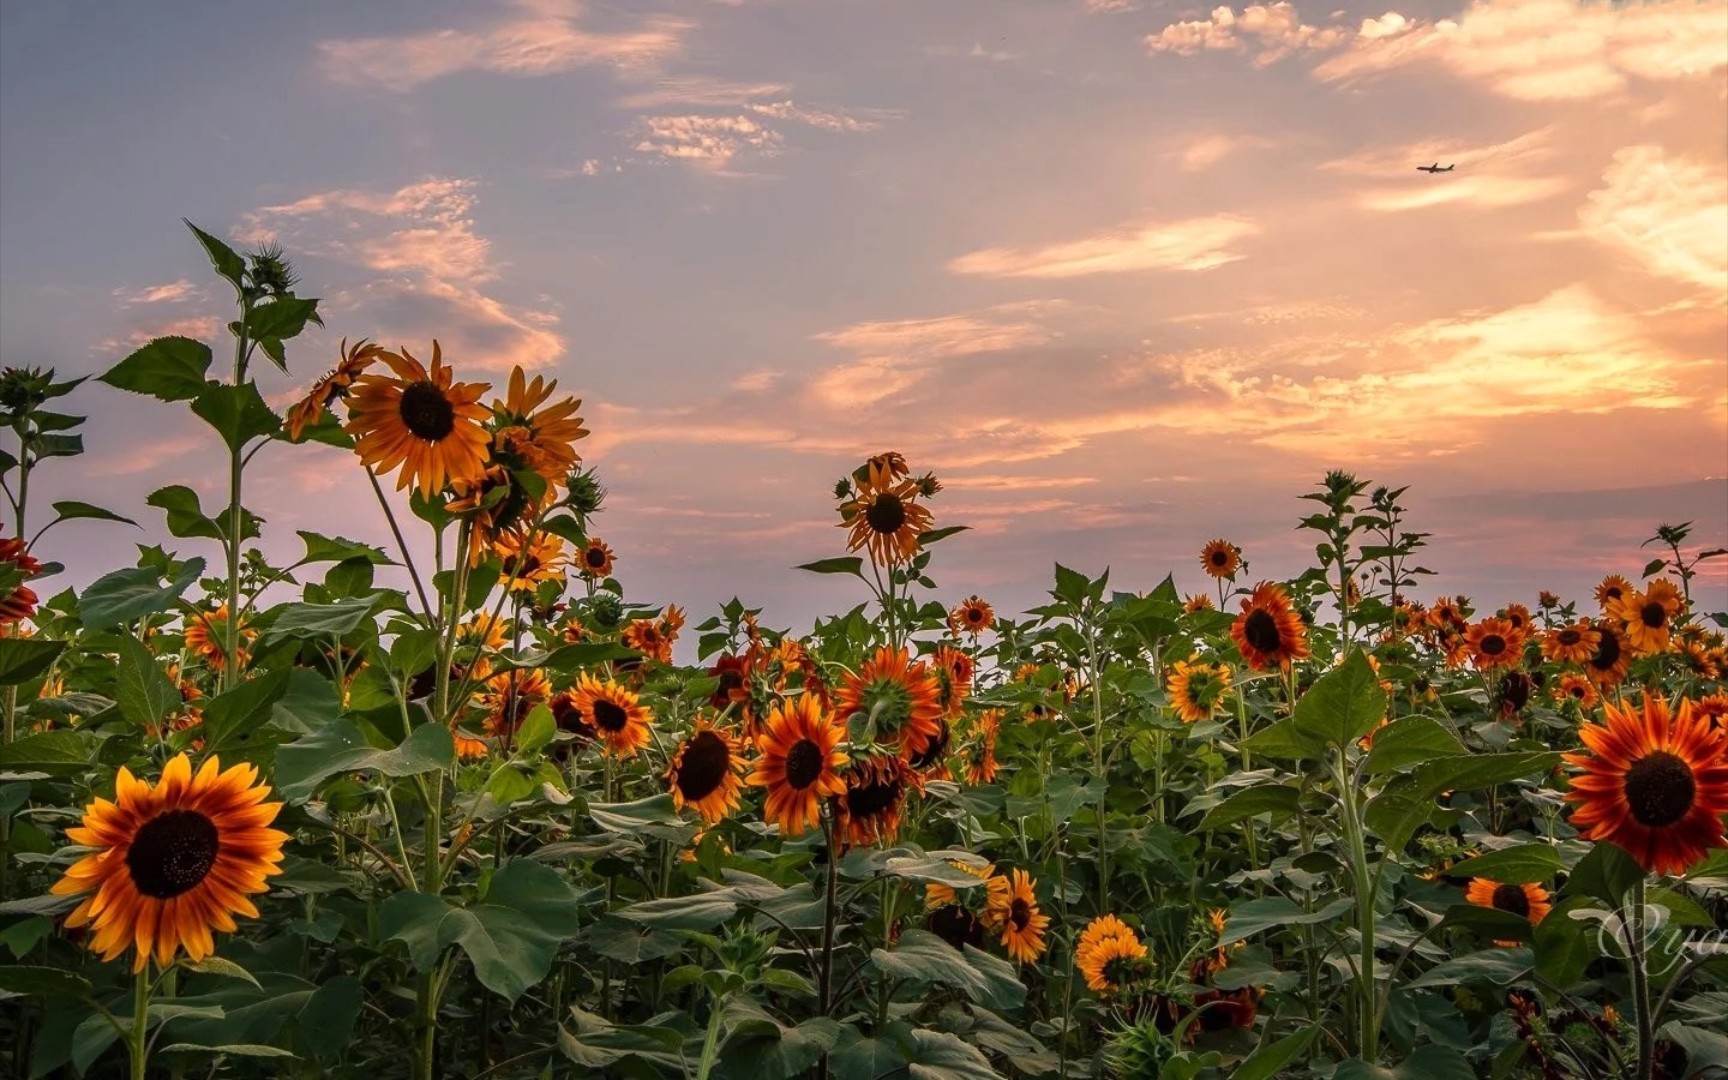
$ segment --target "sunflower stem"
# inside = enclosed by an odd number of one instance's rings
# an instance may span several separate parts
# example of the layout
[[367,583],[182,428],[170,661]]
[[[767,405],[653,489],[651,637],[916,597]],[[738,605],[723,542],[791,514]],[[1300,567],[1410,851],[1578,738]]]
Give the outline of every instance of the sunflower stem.
[[1654,1029],[1650,998],[1650,987],[1646,968],[1645,925],[1646,878],[1640,874],[1632,891],[1631,923],[1628,947],[1633,985],[1634,1017],[1638,1040],[1638,1059],[1635,1080],[1651,1080],[1654,1066]]
[[[238,660],[240,597],[240,557],[242,541],[242,487],[244,464],[240,448],[230,448],[230,492],[227,535],[224,547],[227,564],[227,616],[223,633],[224,666],[221,675],[221,687],[225,691],[233,688],[239,681]],[[232,385],[238,387],[244,382],[248,347],[247,328],[252,302],[243,295],[236,339]]]
[[131,1031],[127,1035],[130,1080],[144,1080],[147,1073],[148,1053],[146,1037],[151,984],[148,962],[136,974],[134,980],[134,1005]]
[[[818,974],[819,1016],[826,1017],[831,1014],[833,1003],[833,951],[838,889],[838,854],[835,850],[835,834],[831,812],[823,814],[824,839],[826,858],[825,904],[820,966]],[[819,1077],[825,1080],[829,1074],[828,1056],[824,1054],[820,1062]]]
[[425,620],[429,626],[435,617],[435,610],[429,601],[421,578],[414,564],[412,555],[373,469],[366,465],[364,470],[379,501],[421,604]]

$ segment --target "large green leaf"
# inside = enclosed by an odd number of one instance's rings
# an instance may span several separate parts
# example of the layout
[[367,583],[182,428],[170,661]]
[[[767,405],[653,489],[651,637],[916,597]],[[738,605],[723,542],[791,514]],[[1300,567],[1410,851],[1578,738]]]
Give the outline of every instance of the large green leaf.
[[1645,877],[1642,869],[1628,852],[1613,843],[1604,841],[1595,843],[1590,851],[1572,870],[1561,892],[1568,896],[1589,896],[1617,906],[1636,882]]
[[878,948],[870,953],[870,964],[889,977],[928,983],[941,983],[958,988],[976,1003],[998,1010],[1018,1007],[1024,1001],[1025,989],[1013,967],[978,950],[969,948],[964,954],[936,935],[922,930],[905,930],[893,950]]
[[1299,733],[1332,746],[1346,746],[1369,732],[1385,716],[1386,696],[1378,682],[1378,677],[1360,649],[1352,651],[1342,664],[1321,676],[1297,702],[1293,715],[1294,726]]
[[1465,754],[1466,750],[1453,733],[1435,719],[1424,716],[1410,716],[1399,719],[1374,732],[1371,750],[1364,768],[1365,775],[1372,776],[1404,770],[1438,758]]
[[15,686],[39,677],[47,672],[66,646],[66,642],[42,638],[0,638],[0,686]]
[[306,551],[301,561],[307,563],[340,562],[361,558],[375,565],[387,565],[392,562],[383,551],[369,545],[339,537],[327,537],[320,534],[298,529],[297,533],[305,543]]
[[1529,972],[1533,964],[1533,954],[1529,948],[1491,948],[1482,951],[1444,961],[1406,985],[1411,989],[1456,985],[1471,982],[1486,982],[1501,986],[1509,985]]
[[0,767],[10,771],[25,772],[36,771],[63,774],[79,770],[91,761],[91,734],[74,729],[61,728],[24,736],[7,745],[0,745]]
[[1231,908],[1219,944],[1223,946],[1249,937],[1267,930],[1280,929],[1288,926],[1320,924],[1332,921],[1353,907],[1352,901],[1345,899],[1336,900],[1313,912],[1305,912],[1296,903],[1281,897],[1268,897],[1240,902]]
[[786,1080],[805,1076],[825,1052],[833,1048],[841,1033],[841,1024],[827,1017],[813,1017],[793,1027],[783,1026],[753,999],[735,996],[727,1000],[726,1011],[728,1036],[719,1053],[720,1076],[725,1080]]
[[1367,822],[1392,851],[1402,851],[1417,828],[1427,820],[1435,808],[1434,801],[1442,791],[1480,789],[1551,769],[1560,759],[1559,751],[1521,751],[1508,753],[1464,755],[1431,760],[1390,782],[1383,791],[1369,802],[1366,811]]
[[119,659],[116,676],[116,704],[125,718],[141,729],[153,727],[181,703],[181,695],[176,685],[169,679],[154,655],[131,634],[119,635],[115,647]]
[[1324,750],[1324,744],[1320,741],[1309,737],[1299,730],[1292,719],[1284,719],[1276,722],[1251,735],[1242,743],[1243,749],[1257,756],[1269,757],[1280,760],[1297,760],[1318,758]]
[[1552,878],[1562,867],[1559,851],[1550,844],[1532,843],[1505,848],[1461,861],[1448,870],[1448,876],[1483,878],[1500,884],[1521,884],[1543,882]]
[[1317,1025],[1308,1025],[1289,1035],[1272,1041],[1262,1046],[1240,1064],[1232,1075],[1232,1080],[1269,1080],[1279,1074],[1279,1070],[1294,1061],[1304,1053],[1322,1029]]
[[616,915],[657,929],[706,931],[722,924],[736,913],[739,907],[737,900],[722,891],[710,894],[665,897],[631,905],[617,909]]
[[38,997],[79,999],[89,994],[92,988],[90,981],[77,973],[53,967],[10,965],[0,967],[0,991]]
[[183,219],[183,223],[188,227],[205,251],[217,273],[232,284],[238,292],[243,286],[244,264],[240,256],[221,240],[199,228],[187,219]]
[[1207,812],[1197,828],[1201,831],[1220,828],[1267,813],[1274,823],[1299,811],[1300,792],[1295,787],[1279,784],[1262,784],[1237,791]]
[[909,1076],[914,1080],[1000,1080],[999,1074],[992,1068],[988,1060],[979,1050],[950,1033],[919,1028],[905,1032],[902,1044],[907,1050]]
[[847,574],[861,578],[862,558],[853,556],[825,558],[812,563],[799,565],[794,568],[820,574]]
[[[184,538],[203,538],[227,540],[229,517],[225,509],[218,518],[212,518],[202,511],[200,499],[192,489],[183,485],[170,485],[152,492],[146,500],[146,504],[164,510],[167,527],[171,535]],[[241,518],[241,539],[257,538],[260,534],[260,519],[242,507]]]
[[235,385],[211,381],[207,383],[191,404],[192,411],[216,430],[231,451],[237,453],[249,442],[258,437],[272,434],[281,427],[281,419],[264,401],[255,383],[248,381]]
[[115,571],[96,580],[79,595],[77,601],[80,618],[85,630],[102,629],[168,610],[204,571],[205,563],[201,557],[186,561],[172,580],[164,584],[161,575],[156,569],[144,567]]
[[275,770],[278,794],[290,802],[305,802],[325,779],[345,772],[374,771],[394,778],[451,768],[455,760],[454,742],[450,730],[442,724],[427,724],[415,729],[398,747],[382,750],[371,745],[352,721],[339,720],[312,734],[277,748]]
[[207,750],[218,752],[224,750],[230,737],[242,729],[260,726],[268,722],[274,705],[286,692],[293,669],[284,668],[266,672],[243,682],[231,690],[201,702]]
[[52,504],[58,520],[75,520],[84,519],[109,521],[128,524],[138,527],[137,522],[96,505],[78,501],[59,501]]
[[151,396],[163,401],[191,400],[197,397],[206,387],[206,373],[213,359],[209,346],[187,337],[169,336],[154,339],[135,351],[99,377],[99,381],[120,389]]
[[328,636],[342,637],[353,631],[365,620],[375,601],[373,597],[367,596],[327,604],[307,603],[288,604],[275,609],[275,617],[269,631],[271,638],[288,637],[306,638]]
[[335,721],[341,713],[340,699],[334,684],[327,678],[307,668],[292,668],[283,696],[272,703],[270,710],[271,723],[283,731],[299,734],[309,734]]

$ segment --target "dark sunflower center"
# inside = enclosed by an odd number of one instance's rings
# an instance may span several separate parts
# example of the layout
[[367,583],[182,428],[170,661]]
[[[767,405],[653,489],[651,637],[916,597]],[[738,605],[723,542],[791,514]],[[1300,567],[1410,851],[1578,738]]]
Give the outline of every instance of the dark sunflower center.
[[1481,640],[1480,649],[1483,654],[1489,656],[1498,656],[1505,653],[1507,649],[1506,639],[1497,634],[1486,634]]
[[686,801],[695,801],[706,797],[720,788],[730,765],[730,749],[725,739],[710,730],[703,730],[692,737],[680,761],[675,780],[681,794]]
[[401,420],[410,433],[421,439],[434,442],[441,441],[454,430],[456,416],[453,406],[433,382],[422,380],[407,387],[402,393],[399,408]]
[[1617,634],[1606,630],[1601,633],[1597,651],[1591,661],[1593,667],[1604,671],[1614,668],[1620,659],[1622,648]]
[[729,695],[730,691],[741,688],[744,684],[744,676],[741,670],[728,668],[722,671],[718,676],[719,684],[717,689],[720,694]]
[[1618,587],[1609,587],[1604,590],[1604,599],[1609,601],[1621,599],[1623,595],[1622,590]]
[[1210,555],[1210,563],[1215,567],[1222,568],[1228,565],[1229,557],[1228,552],[1221,549],[1213,551]]
[[135,887],[146,896],[165,901],[190,891],[203,881],[215,864],[220,848],[219,832],[214,823],[202,813],[191,810],[170,810],[153,818],[137,830],[126,856],[126,864]]
[[596,700],[593,706],[594,721],[597,727],[606,732],[615,734],[624,730],[629,720],[627,709],[614,702],[603,698]]
[[981,608],[973,607],[967,609],[966,616],[967,621],[973,623],[980,623],[984,621],[984,613]]
[[597,570],[606,565],[607,559],[605,552],[598,548],[588,548],[585,553],[585,563],[589,568]]
[[1558,641],[1561,645],[1569,648],[1578,645],[1582,640],[1582,634],[1576,629],[1567,628],[1559,632]]
[[819,744],[807,738],[798,741],[787,751],[785,769],[788,784],[794,789],[803,790],[813,785],[823,772],[824,756]]
[[1587,694],[1587,685],[1581,684],[1575,684],[1570,687],[1569,692],[1574,698],[1582,700]]
[[865,512],[866,521],[874,532],[886,535],[894,534],[906,523],[907,517],[905,506],[900,497],[891,493],[880,493]]
[[1009,918],[1016,930],[1024,931],[1030,925],[1032,916],[1031,906],[1025,899],[1015,898],[1010,905]]
[[1640,619],[1645,626],[1659,629],[1665,625],[1667,617],[1667,611],[1660,603],[1648,602],[1640,608]]
[[1665,751],[1656,751],[1637,760],[1627,769],[1623,782],[1623,790],[1632,815],[1641,825],[1653,828],[1668,826],[1680,820],[1693,808],[1696,791],[1695,779],[1691,768],[1682,758]]
[[902,785],[897,775],[889,774],[888,778],[874,773],[859,786],[849,788],[846,795],[846,807],[854,817],[867,819],[888,812],[898,805],[902,796]]
[[1530,915],[1529,898],[1521,886],[1513,884],[1500,884],[1495,890],[1492,896],[1492,907],[1526,918]]
[[1275,653],[1281,645],[1281,637],[1276,620],[1271,613],[1264,609],[1254,609],[1247,617],[1244,623],[1244,637],[1250,646],[1263,653]]

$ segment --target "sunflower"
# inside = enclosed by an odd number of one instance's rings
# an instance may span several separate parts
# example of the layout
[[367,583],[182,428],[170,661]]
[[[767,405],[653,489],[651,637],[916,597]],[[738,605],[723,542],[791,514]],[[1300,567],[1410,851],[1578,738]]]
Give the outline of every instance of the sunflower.
[[819,821],[821,797],[844,795],[848,785],[838,771],[848,763],[848,756],[837,748],[846,731],[836,723],[821,700],[815,694],[803,693],[796,700],[776,702],[765,717],[764,730],[756,736],[756,744],[762,755],[746,782],[768,789],[764,807],[764,819],[779,826],[785,836],[798,836]]
[[715,665],[705,671],[708,676],[717,680],[717,684],[709,699],[709,705],[717,710],[724,710],[736,701],[746,701],[749,694],[745,686],[748,668],[746,659],[732,653],[726,653],[717,657]]
[[1587,711],[1595,707],[1600,699],[1595,687],[1587,677],[1577,673],[1569,672],[1562,675],[1554,692],[1556,700],[1563,702],[1567,700],[1575,701],[1581,709]]
[[1644,591],[1630,591],[1619,598],[1609,609],[1611,615],[1625,623],[1626,640],[1634,657],[1664,652],[1668,647],[1672,622],[1683,610],[1683,599],[1678,589],[1666,577],[1649,581]]
[[532,543],[524,543],[522,539],[507,534],[499,539],[496,550],[502,557],[502,566],[498,583],[514,591],[533,592],[541,583],[562,580],[564,569],[570,563],[561,537],[541,531],[533,537]]
[[1584,663],[1584,670],[1587,677],[1601,689],[1608,689],[1616,686],[1626,678],[1629,660],[1629,648],[1621,630],[1612,620],[1602,619],[1597,622],[1598,643],[1595,653]]
[[962,710],[964,701],[971,693],[975,667],[974,659],[965,652],[948,645],[941,645],[936,650],[930,662],[936,676],[940,690],[939,701],[944,715],[950,718],[957,717]]
[[1230,633],[1251,670],[1259,671],[1275,667],[1288,667],[1292,661],[1307,658],[1310,652],[1303,623],[1281,585],[1263,581],[1255,587],[1250,597],[1241,601],[1241,612],[1232,625]]
[[1531,614],[1527,606],[1520,603],[1508,604],[1496,614],[1511,624],[1514,631],[1521,635],[1527,636],[1531,627]]
[[1001,927],[1003,944],[1012,958],[1021,963],[1033,963],[1046,949],[1043,933],[1050,921],[1049,917],[1040,913],[1034,890],[1035,883],[1025,870],[1011,871],[1010,887],[999,902],[992,902],[986,922],[990,925]]
[[744,765],[734,736],[703,719],[698,719],[692,733],[675,752],[664,777],[676,808],[682,809],[687,806],[696,810],[709,825],[715,824],[738,807],[742,786],[740,778]]
[[1166,685],[1170,701],[1183,721],[1191,723],[1207,719],[1218,709],[1232,681],[1228,667],[1178,661],[1173,666]]
[[1571,819],[1585,839],[1611,842],[1628,851],[1647,872],[1679,874],[1714,848],[1725,847],[1722,815],[1728,812],[1728,734],[1714,727],[1685,700],[1673,716],[1662,696],[1645,694],[1641,707],[1605,703],[1605,725],[1585,724],[1578,731],[1588,751],[1566,754],[1565,761],[1585,771],[1573,778],[1566,800],[1579,805]]
[[1541,650],[1544,658],[1556,663],[1572,663],[1583,664],[1596,654],[1601,636],[1586,620],[1569,625],[1548,630],[1541,643]]
[[1480,671],[1518,664],[1522,652],[1523,638],[1505,618],[1490,617],[1473,624],[1465,634],[1465,644],[1470,659]]
[[463,760],[483,758],[489,755],[490,747],[484,740],[471,735],[453,723],[451,727],[451,731],[457,758]]
[[117,772],[115,801],[98,798],[84,810],[82,825],[66,832],[72,842],[98,849],[72,865],[49,891],[60,896],[88,894],[65,920],[70,929],[91,925],[90,947],[108,962],[135,945],[134,972],[143,971],[153,953],[159,966],[167,967],[182,947],[195,963],[214,953],[212,929],[235,932],[234,914],[257,918],[258,911],[246,896],[267,891],[266,878],[279,873],[286,833],[269,828],[283,804],[263,801],[269,793],[252,764],[238,764],[223,772],[215,755],[194,775],[188,757],[181,753],[169,762],[155,787],[138,780],[124,766]]
[[1693,704],[1695,714],[1705,719],[1712,727],[1720,729],[1728,726],[1728,692],[1719,692],[1698,698]]
[[650,724],[653,717],[651,709],[641,704],[637,694],[610,680],[603,682],[584,672],[576,685],[572,704],[587,725],[598,733],[609,755],[625,758],[631,757],[650,742]]
[[882,474],[892,479],[902,479],[910,476],[910,467],[902,454],[896,451],[885,451],[870,457],[852,472],[852,477],[858,485],[866,484],[873,475]]
[[559,756],[566,756],[570,753],[584,748],[598,737],[598,732],[577,704],[576,693],[571,689],[556,694],[548,703],[558,730],[575,736],[571,742],[553,743],[553,753]]
[[[1009,883],[1007,878],[997,874],[993,864],[974,865],[954,860],[948,860],[949,866],[984,881],[985,910],[1005,908],[1008,902]],[[940,883],[930,883],[926,885],[925,898],[926,910],[935,910],[944,906],[962,904],[962,898],[955,887]],[[972,896],[973,890],[967,889],[967,894]]]
[[[6,597],[0,599],[0,625],[15,624],[34,615],[39,599],[32,589],[20,582]],[[42,565],[28,553],[25,541],[15,538],[0,539],[0,562],[9,563],[17,567],[26,579],[40,573]]]
[[601,580],[611,576],[613,572],[615,553],[604,541],[596,537],[591,537],[577,559],[580,575],[585,578]]
[[386,474],[402,465],[397,490],[416,484],[421,495],[429,498],[452,481],[478,480],[485,471],[489,439],[482,425],[489,413],[478,401],[487,388],[485,384],[453,383],[451,370],[442,364],[440,345],[434,340],[431,372],[408,352],[379,354],[396,375],[365,374],[356,379],[351,400],[350,420],[344,429],[357,438],[355,449],[365,466]]
[[1604,612],[1608,612],[1621,599],[1635,590],[1627,578],[1618,574],[1606,575],[1594,592],[1595,598]]
[[923,752],[930,741],[936,737],[943,712],[940,686],[936,675],[922,663],[912,663],[906,649],[883,646],[854,673],[846,673],[835,699],[835,713],[843,719],[860,712],[870,718],[876,741],[895,747],[906,757]]
[[[213,611],[196,613],[186,625],[184,632],[185,647],[201,657],[212,670],[223,671],[227,666],[226,643],[227,638],[228,608],[225,603]],[[243,669],[251,659],[245,645],[257,636],[252,630],[241,629],[240,643],[236,648],[236,664]]]
[[979,715],[975,725],[976,738],[965,754],[965,775],[968,783],[974,785],[986,784],[993,781],[1000,769],[995,754],[1001,715],[1000,710],[989,710]]
[[[1549,893],[1538,883],[1500,883],[1483,878],[1472,878],[1466,890],[1466,899],[1470,904],[1507,912],[1527,919],[1533,925],[1539,924],[1551,909]],[[1516,947],[1517,941],[1497,940],[1495,944],[1507,947]]]
[[866,481],[861,482],[852,498],[840,505],[841,527],[850,529],[848,551],[865,549],[874,563],[891,564],[911,559],[920,548],[920,535],[931,530],[933,521],[929,510],[916,501],[921,493],[917,482],[909,479],[895,480],[887,469],[870,464]]
[[906,799],[915,782],[912,767],[897,754],[880,753],[853,761],[844,773],[845,791],[834,801],[836,832],[846,844],[865,845],[890,842],[897,836]]
[[1076,950],[1075,966],[1085,976],[1087,987],[1095,993],[1106,994],[1119,990],[1134,976],[1149,952],[1131,929],[1112,913],[1093,919],[1082,934]]
[[338,364],[315,382],[305,397],[290,407],[286,419],[286,430],[290,441],[297,442],[301,440],[305,428],[316,423],[335,400],[346,397],[355,379],[385,351],[381,347],[362,338],[351,349],[344,338],[340,347]]
[[500,615],[482,612],[458,624],[455,643],[459,647],[469,647],[485,651],[502,650],[508,641],[508,633],[511,628],[509,621]]
[[956,634],[963,632],[976,635],[990,629],[995,624],[995,614],[991,604],[973,594],[950,611],[948,619],[950,628]]
[[1469,605],[1466,597],[1461,596],[1453,597],[1438,597],[1426,615],[1431,627],[1437,630],[1452,628],[1461,631],[1468,625],[1464,612]]
[[576,412],[582,406],[579,399],[567,397],[552,405],[545,405],[557,384],[538,375],[529,383],[521,366],[516,366],[509,377],[506,401],[493,400],[492,408],[496,421],[494,444],[504,454],[515,457],[542,476],[550,486],[564,482],[571,468],[581,460],[573,444],[588,434]]
[[1199,556],[1202,567],[1207,575],[1216,579],[1233,579],[1241,565],[1241,551],[1235,545],[1221,538],[1208,542],[1203,548]]
[[1194,614],[1201,611],[1215,610],[1216,606],[1209,595],[1202,593],[1196,593],[1188,597],[1183,604],[1183,614]]
[[548,702],[552,694],[550,681],[542,669],[533,668],[510,670],[491,677],[486,682],[487,689],[478,696],[478,704],[488,712],[485,725],[487,732],[495,737],[505,737],[515,734],[534,707]]

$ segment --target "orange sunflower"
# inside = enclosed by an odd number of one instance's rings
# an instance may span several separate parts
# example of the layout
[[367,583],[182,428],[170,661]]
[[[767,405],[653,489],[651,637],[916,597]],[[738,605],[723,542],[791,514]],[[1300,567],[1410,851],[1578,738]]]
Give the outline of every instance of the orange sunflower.
[[614,568],[615,553],[604,541],[596,537],[590,537],[585,547],[576,559],[581,577],[600,580],[611,576]]
[[487,711],[486,731],[493,736],[502,737],[513,735],[536,706],[547,703],[552,695],[550,680],[542,669],[534,668],[510,670],[490,677],[486,683],[486,690],[478,696],[478,704]]
[[1170,702],[1182,720],[1191,723],[1207,719],[1218,710],[1231,683],[1230,669],[1223,665],[1211,665],[1178,661],[1172,667],[1166,686]]
[[1255,587],[1250,597],[1241,601],[1241,613],[1231,626],[1231,636],[1251,669],[1257,671],[1289,666],[1292,661],[1307,658],[1310,653],[1304,625],[1282,586],[1271,582],[1263,582]]
[[1478,670],[1488,670],[1518,664],[1522,654],[1523,638],[1513,627],[1510,621],[1504,618],[1490,617],[1473,624],[1465,634],[1465,644],[1471,660]]
[[1120,990],[1142,967],[1148,951],[1131,929],[1113,914],[1106,914],[1091,921],[1081,935],[1076,949],[1075,966],[1084,976],[1089,989],[1096,993],[1105,994]]
[[279,873],[286,833],[270,828],[283,804],[263,801],[271,789],[259,783],[257,767],[242,763],[223,771],[213,755],[194,776],[188,757],[181,753],[169,762],[155,787],[136,779],[125,766],[117,772],[115,801],[98,798],[85,808],[81,826],[67,830],[72,842],[98,849],[70,866],[49,892],[61,896],[88,894],[66,919],[68,928],[93,927],[88,945],[108,962],[135,946],[134,972],[143,971],[153,953],[159,966],[167,967],[182,947],[195,963],[214,953],[213,929],[234,933],[236,913],[254,919],[260,914],[247,896],[267,891],[266,878]]
[[1216,579],[1232,579],[1241,567],[1241,550],[1227,540],[1221,538],[1212,540],[1205,545],[1199,557],[1202,566],[1206,574]]
[[1541,645],[1542,654],[1548,660],[1557,663],[1570,663],[1583,664],[1596,654],[1601,635],[1585,620],[1570,625],[1549,630],[1544,636]]
[[652,711],[640,702],[638,695],[609,679],[603,682],[584,672],[574,690],[572,705],[589,728],[593,729],[604,744],[609,755],[624,758],[632,757],[650,742],[650,724],[653,718]]
[[949,613],[948,622],[952,631],[957,634],[963,632],[976,635],[990,629],[995,624],[995,614],[991,604],[977,596],[973,595],[964,600]]
[[844,795],[847,785],[839,772],[850,759],[837,748],[846,733],[815,694],[803,693],[795,701],[778,700],[769,711],[755,742],[762,755],[746,782],[768,789],[764,809],[764,819],[779,826],[784,835],[795,838],[819,821],[821,797]]
[[905,758],[923,752],[931,740],[937,737],[943,711],[939,680],[924,664],[911,662],[907,649],[883,646],[854,673],[847,673],[835,697],[835,713],[843,720],[858,712],[866,714],[872,723],[876,741],[895,746]]
[[347,396],[354,380],[384,352],[381,346],[361,338],[351,349],[344,338],[340,347],[338,364],[315,382],[305,397],[290,407],[286,419],[286,430],[290,441],[299,442],[306,427],[313,425],[323,416],[334,401]]
[[867,467],[867,478],[859,484],[851,499],[840,505],[841,527],[850,529],[848,551],[865,549],[875,564],[893,564],[911,559],[920,547],[919,536],[931,530],[933,520],[929,510],[917,502],[921,494],[918,482],[910,479],[895,479],[886,466],[878,465],[873,460]]
[[356,379],[350,402],[350,420],[344,429],[357,438],[355,449],[365,465],[384,475],[402,466],[396,489],[417,485],[420,495],[430,498],[452,481],[477,481],[486,470],[489,440],[483,425],[489,413],[478,401],[487,388],[486,384],[453,383],[451,370],[442,364],[440,345],[434,340],[431,372],[404,349],[401,354],[382,352],[379,357],[393,370],[395,377],[369,373]]
[[1000,727],[1001,711],[992,709],[979,715],[974,726],[974,741],[965,754],[965,774],[968,783],[974,785],[988,784],[994,780],[999,770],[995,752]]
[[853,761],[843,774],[846,789],[834,802],[836,830],[845,843],[860,845],[890,842],[897,836],[903,807],[914,780],[911,767],[900,756],[884,753]]
[[1513,631],[1522,636],[1528,636],[1531,626],[1531,614],[1527,606],[1520,603],[1508,604],[1496,614],[1511,624]]
[[704,719],[698,719],[691,735],[677,748],[664,777],[676,808],[682,809],[687,806],[697,811],[709,825],[715,824],[738,807],[742,788],[741,777],[745,764],[740,756],[737,742],[732,735]]
[[939,700],[945,716],[953,718],[960,714],[965,700],[971,693],[976,663],[968,653],[948,645],[940,645],[930,661],[940,688]]
[[1626,678],[1630,656],[1630,650],[1621,629],[1612,619],[1601,619],[1595,625],[1598,636],[1596,651],[1583,665],[1586,676],[1601,689],[1609,689],[1620,684]]
[[1713,727],[1720,729],[1728,726],[1728,692],[1719,692],[1701,697],[1693,703],[1695,714],[1703,718]]
[[1683,610],[1683,599],[1679,590],[1667,578],[1658,578],[1649,582],[1643,591],[1631,591],[1621,596],[1609,610],[1612,616],[1624,622],[1626,640],[1634,657],[1663,652],[1668,648],[1672,623]]
[[1612,574],[1605,576],[1594,592],[1595,598],[1604,612],[1610,611],[1615,604],[1634,591],[1631,583],[1624,575]]
[[1191,594],[1184,602],[1182,611],[1186,614],[1194,614],[1201,611],[1215,610],[1216,606],[1211,597],[1203,593]]
[[1712,849],[1726,846],[1722,816],[1728,812],[1728,734],[1714,727],[1685,700],[1673,716],[1664,697],[1646,694],[1641,706],[1604,703],[1605,725],[1585,724],[1578,731],[1588,751],[1566,754],[1564,760],[1584,771],[1573,778],[1566,800],[1579,805],[1571,819],[1585,839],[1611,842],[1628,851],[1647,872],[1680,874]]
[[1577,702],[1580,708],[1587,711],[1594,708],[1600,700],[1599,694],[1589,678],[1578,673],[1568,672],[1560,677],[1555,692],[1556,699],[1560,701],[1571,700]]
[[1034,963],[1045,950],[1044,932],[1051,919],[1040,913],[1034,889],[1036,883],[1025,870],[1011,871],[1010,888],[1000,900],[994,899],[986,920],[989,925],[1001,927],[1003,944],[1011,958],[1021,963]]
[[[0,599],[0,625],[15,624],[35,614],[39,599],[32,589],[20,582],[6,597]],[[27,552],[25,541],[15,538],[0,539],[0,562],[14,564],[27,579],[41,572],[42,565]]]
[[[228,606],[224,603],[212,612],[197,612],[185,626],[184,639],[186,648],[198,655],[212,670],[221,671],[227,668],[226,641],[228,618]],[[243,669],[251,658],[244,645],[257,636],[252,630],[241,629],[240,644],[236,649],[236,664]]]
[[497,424],[493,442],[502,453],[514,456],[543,477],[550,486],[564,482],[570,469],[581,460],[573,444],[588,434],[576,412],[582,406],[579,398],[567,397],[551,405],[546,404],[557,384],[537,375],[530,383],[519,365],[512,370],[505,401],[493,400],[492,409]]
[[[1527,919],[1533,925],[1539,924],[1551,909],[1550,896],[1539,883],[1500,883],[1484,878],[1472,878],[1466,890],[1466,899],[1470,904],[1507,912]],[[1496,940],[1497,945],[1514,948],[1519,942],[1507,940]]]

